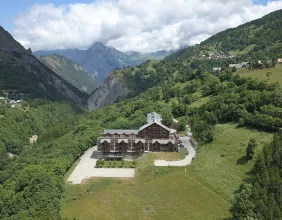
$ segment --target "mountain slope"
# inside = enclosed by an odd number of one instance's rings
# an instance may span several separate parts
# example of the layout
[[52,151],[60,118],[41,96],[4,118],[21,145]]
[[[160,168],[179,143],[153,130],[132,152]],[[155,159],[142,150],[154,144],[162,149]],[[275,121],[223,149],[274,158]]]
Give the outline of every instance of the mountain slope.
[[282,42],[281,38],[282,32],[281,26],[282,20],[282,10],[278,10],[267,15],[259,19],[246,23],[235,28],[228,29],[209,38],[198,45],[186,48],[168,56],[165,60],[181,60],[179,61],[198,59],[205,59],[209,54],[213,53],[222,58],[226,58],[232,56],[251,56],[260,59],[266,55],[271,58],[273,57],[282,56]]
[[87,93],[89,94],[95,89],[99,86],[99,85],[91,75],[87,72],[79,65],[75,63],[71,60],[65,57],[59,55],[53,54],[54,55],[43,56],[38,59],[60,76],[82,91]]
[[26,50],[6,31],[0,26],[0,90],[8,90],[13,93],[22,94],[25,96],[33,98],[45,98],[53,100],[70,100],[76,103],[84,104],[88,94],[83,93],[59,76],[38,60],[32,55],[30,50]]
[[80,65],[99,81],[101,82],[107,77],[108,73],[115,69],[119,69],[128,66],[135,66],[144,62],[149,59],[154,59],[158,60],[163,58],[174,51],[159,51],[152,53],[141,53],[133,51],[126,52],[122,52],[112,47],[105,46],[105,45],[99,42],[96,42],[87,50],[70,49],[64,50],[38,51],[33,53],[37,56],[44,56],[52,54],[57,54],[68,58]]

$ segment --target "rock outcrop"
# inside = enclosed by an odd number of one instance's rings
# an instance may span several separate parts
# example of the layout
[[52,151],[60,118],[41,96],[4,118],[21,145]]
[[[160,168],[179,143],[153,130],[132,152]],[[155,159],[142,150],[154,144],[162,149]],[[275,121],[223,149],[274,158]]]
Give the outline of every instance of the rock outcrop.
[[93,91],[93,92],[90,96],[87,102],[87,106],[89,110],[93,110],[101,108],[111,104],[118,101],[120,98],[126,96],[128,93],[128,88],[125,87],[121,81],[111,75],[110,75],[104,80],[104,84],[100,87]]

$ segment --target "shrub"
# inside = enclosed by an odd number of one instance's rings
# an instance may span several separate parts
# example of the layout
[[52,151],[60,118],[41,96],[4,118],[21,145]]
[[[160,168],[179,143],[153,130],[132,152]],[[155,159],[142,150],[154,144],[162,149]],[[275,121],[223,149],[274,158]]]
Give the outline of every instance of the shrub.
[[135,160],[133,160],[132,165],[135,166],[137,165],[137,161]]

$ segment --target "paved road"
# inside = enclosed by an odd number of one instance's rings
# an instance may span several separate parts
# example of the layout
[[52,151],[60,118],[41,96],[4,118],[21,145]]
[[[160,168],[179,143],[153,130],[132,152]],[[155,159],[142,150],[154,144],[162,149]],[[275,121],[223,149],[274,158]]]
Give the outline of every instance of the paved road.
[[79,184],[81,183],[83,179],[94,177],[134,177],[135,171],[135,169],[127,168],[95,168],[96,163],[97,159],[94,159],[92,155],[93,155],[93,152],[97,150],[96,146],[89,149],[81,156],[80,161],[70,176],[67,181],[72,183],[73,184]]
[[196,152],[195,148],[193,148],[189,141],[190,138],[186,136],[184,137],[179,137],[183,142],[185,150],[187,148],[189,152],[189,155],[186,155],[185,159],[177,161],[173,161],[157,160],[154,161],[155,166],[186,166],[192,163],[192,158],[196,156]]

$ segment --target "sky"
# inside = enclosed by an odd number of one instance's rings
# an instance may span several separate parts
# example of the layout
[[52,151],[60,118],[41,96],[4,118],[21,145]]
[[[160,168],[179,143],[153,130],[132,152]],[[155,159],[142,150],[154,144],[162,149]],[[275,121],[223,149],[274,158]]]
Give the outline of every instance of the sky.
[[150,52],[164,49],[166,50],[177,49],[180,47],[194,45],[223,30],[234,27],[244,23],[261,17],[271,12],[282,8],[282,0],[269,1],[265,0],[94,0],[0,0],[0,25],[12,34],[16,40],[17,40],[27,48],[31,47],[32,51],[41,50],[66,49],[73,48],[86,49],[90,47],[95,41],[99,41],[105,44],[116,48],[122,51],[127,51],[132,50],[142,52]]

